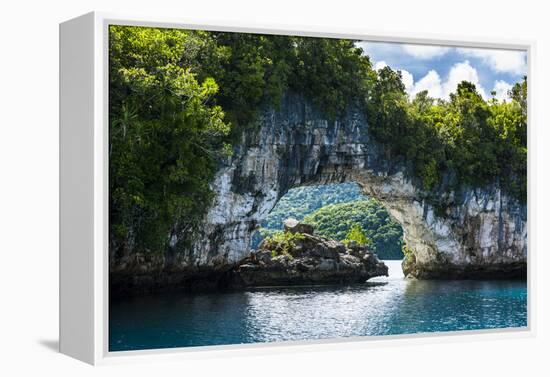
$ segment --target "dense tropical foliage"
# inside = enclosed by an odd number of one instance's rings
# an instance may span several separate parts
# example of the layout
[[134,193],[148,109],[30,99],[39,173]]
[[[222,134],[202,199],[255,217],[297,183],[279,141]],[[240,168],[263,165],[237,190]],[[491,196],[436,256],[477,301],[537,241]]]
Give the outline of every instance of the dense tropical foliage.
[[282,222],[288,218],[294,218],[298,220],[303,220],[305,216],[327,205],[367,199],[367,198],[356,183],[345,183],[341,184],[333,184],[313,186],[304,186],[291,189],[279,200],[266,219],[261,225],[261,231],[265,236],[277,230],[282,230]]
[[[152,251],[163,251],[174,233],[193,235],[213,196],[209,186],[218,160],[231,153],[230,143],[252,124],[258,110],[267,103],[277,106],[286,90],[301,92],[333,117],[342,112],[357,91],[363,90],[366,81],[356,79],[364,71],[370,71],[370,63],[352,41],[152,28],[125,26],[110,26],[109,34],[110,124],[110,227],[111,245],[116,249],[136,248]],[[192,239],[180,240],[186,246]]]
[[[307,222],[315,226],[315,233],[340,241],[353,240],[361,244],[366,244],[383,259],[400,259],[402,255],[402,230],[400,225],[392,219],[383,206],[377,200],[367,198],[356,183],[345,183],[314,186],[305,186],[292,189],[284,196],[280,200],[262,224],[260,231],[254,238],[252,247],[257,247],[262,239],[272,237],[280,233],[283,221],[290,217]],[[361,238],[362,233],[367,239]]]
[[482,185],[495,182],[522,201],[526,201],[526,132],[527,118],[526,103],[527,79],[513,87],[508,101],[484,100],[470,83],[462,82],[448,101],[434,100],[423,91],[414,98],[408,98],[399,73],[387,67],[379,71],[374,70],[368,57],[350,40],[213,32],[120,26],[111,26],[109,33],[109,107],[110,241],[116,252],[135,248],[155,252],[163,252],[175,234],[188,235],[186,239],[178,238],[178,244],[189,245],[214,194],[209,186],[219,161],[231,154],[231,146],[247,129],[253,133],[256,113],[265,105],[278,106],[286,91],[301,93],[331,119],[338,118],[350,105],[366,112],[373,136],[384,145],[389,156],[404,160],[416,178],[430,191],[453,189],[462,185]]
[[351,244],[349,243],[354,242],[360,246],[371,246],[373,242],[369,239],[359,223],[354,223],[350,228],[343,242],[346,244]]
[[313,225],[317,234],[341,241],[352,240],[368,246],[382,259],[402,259],[403,234],[401,226],[394,220],[390,216],[383,206],[376,200],[371,198],[367,200],[360,200],[346,203],[334,204],[322,207],[309,215],[305,216],[304,221]]
[[448,101],[438,100],[429,97],[426,91],[420,92],[411,100],[407,95],[399,73],[386,67],[379,71],[368,106],[371,122],[371,131],[377,139],[385,145],[390,155],[405,157],[426,189],[438,188],[444,183],[447,190],[466,185],[478,186],[498,182],[504,190],[522,201],[526,201],[527,133],[527,111],[526,107],[527,85],[526,78],[511,89],[508,101],[484,100],[474,85],[468,82],[461,82]]
[[122,27],[110,27],[110,144],[109,148],[110,236],[114,246],[121,249],[136,247],[158,252],[163,250],[171,233],[187,229],[190,235],[196,227],[205,208],[214,196],[208,186],[215,168],[215,156],[223,154],[226,150],[223,140],[230,130],[230,125],[226,122],[222,108],[211,100],[220,90],[215,80],[209,77],[202,77],[191,64],[182,63],[182,58],[187,56],[186,52],[200,46],[200,40],[179,31]]
[[272,257],[280,255],[285,255],[293,259],[292,253],[291,255],[290,250],[296,246],[296,241],[303,240],[305,236],[300,233],[296,233],[277,231],[265,238],[264,243],[265,247],[272,250],[271,253]]

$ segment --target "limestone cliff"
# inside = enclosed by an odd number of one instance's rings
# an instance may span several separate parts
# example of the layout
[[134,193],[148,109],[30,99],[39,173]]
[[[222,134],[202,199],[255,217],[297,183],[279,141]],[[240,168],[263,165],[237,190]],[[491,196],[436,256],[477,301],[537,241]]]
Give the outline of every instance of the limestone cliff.
[[[404,263],[405,275],[422,278],[515,276],[525,274],[527,251],[527,206],[504,194],[496,185],[479,188],[463,188],[459,193],[441,189],[430,193],[423,192],[411,177],[405,163],[388,155],[369,135],[368,123],[363,114],[350,109],[345,116],[337,120],[328,120],[298,95],[286,95],[278,109],[269,108],[261,113],[254,131],[244,135],[233,156],[220,167],[212,186],[217,195],[213,206],[208,209],[202,233],[191,248],[179,246],[179,235],[171,235],[169,256],[157,267],[184,273],[224,269],[248,255],[251,235],[277,202],[289,189],[297,186],[354,181],[360,184],[367,194],[379,200],[403,227],[405,241],[410,251]],[[433,200],[425,200],[429,196],[437,199],[435,206]]]

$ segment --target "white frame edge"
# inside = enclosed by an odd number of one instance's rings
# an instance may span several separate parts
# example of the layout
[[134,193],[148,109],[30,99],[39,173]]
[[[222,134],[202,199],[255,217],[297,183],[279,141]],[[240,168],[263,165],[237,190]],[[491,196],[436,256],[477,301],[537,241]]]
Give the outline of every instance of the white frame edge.
[[94,176],[93,172],[95,149],[94,141],[95,115],[94,61],[95,57],[93,16],[88,14],[60,25],[60,166],[60,267],[59,271],[60,291],[60,346],[60,351],[76,358],[90,363],[94,363],[94,307],[94,266],[93,259],[95,255],[93,230]]
[[[92,12],[60,24],[60,324],[60,352],[91,364],[110,364],[124,362],[203,358],[302,352],[321,350],[338,350],[457,341],[488,340],[535,336],[535,288],[534,250],[531,233],[535,198],[532,154],[534,145],[533,109],[534,61],[535,42],[531,40],[517,40],[474,37],[459,37],[446,35],[346,29],[315,26],[281,25],[219,21],[175,19],[96,12]],[[466,331],[374,337],[359,337],[319,340],[220,346],[210,346],[116,352],[108,352],[108,83],[108,28],[109,24],[274,34],[331,37],[387,42],[519,50],[527,50],[529,70],[528,113],[528,246],[528,326],[524,328]]]

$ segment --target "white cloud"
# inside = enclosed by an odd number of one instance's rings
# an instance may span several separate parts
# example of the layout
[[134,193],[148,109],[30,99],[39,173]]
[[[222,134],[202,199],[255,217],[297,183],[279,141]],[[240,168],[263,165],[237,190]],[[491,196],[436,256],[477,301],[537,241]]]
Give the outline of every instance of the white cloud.
[[444,82],[435,70],[431,70],[422,78],[411,86],[411,89],[407,92],[413,97],[418,93],[424,90],[427,90],[429,95],[434,98],[448,99],[450,93],[454,92],[461,81],[468,81],[475,85],[477,90],[483,98],[487,98],[487,94],[480,82],[478,74],[475,68],[470,65],[469,60],[453,65],[446,80]]
[[405,87],[406,91],[410,93],[414,86],[414,78],[412,74],[406,70],[400,70],[401,72],[402,77],[402,81]]
[[430,59],[441,56],[447,53],[451,49],[447,47],[426,45],[415,45],[405,44],[401,46],[405,52],[410,55],[416,58],[421,59]]
[[[358,42],[357,44],[364,48],[365,53],[373,57],[372,61],[375,69],[379,70],[389,64],[393,69],[402,71],[402,80],[407,92],[412,98],[420,91],[427,90],[430,96],[437,98],[447,99],[450,93],[454,92],[461,81],[467,81],[473,83],[484,99],[490,98],[489,90],[495,90],[497,100],[506,99],[510,85],[506,80],[527,74],[527,55],[525,51],[449,47],[441,46],[375,42]],[[429,72],[422,77],[415,78],[409,70]],[[445,54],[450,54],[444,59],[437,59]],[[484,82],[487,88],[481,85],[481,76]],[[494,81],[494,86],[488,83]]]
[[463,81],[467,81],[475,85],[477,89],[477,91],[481,94],[483,98],[487,98],[486,92],[480,83],[477,71],[474,67],[471,66],[468,60],[460,63],[454,64],[451,69],[449,73],[448,77],[443,87],[443,93],[446,98],[450,93],[455,91],[459,83]]
[[527,55],[525,51],[472,48],[451,47],[431,45],[405,44],[363,41],[356,44],[363,48],[366,54],[376,59],[384,60],[392,64],[411,57],[423,63],[430,63],[430,59],[436,59],[448,53],[453,53],[453,57],[457,55],[467,58],[473,58],[478,59],[485,66],[489,68],[496,73],[507,73],[517,75],[523,75],[527,74]]
[[525,75],[527,72],[527,59],[525,51],[499,50],[484,49],[462,48],[458,48],[457,51],[463,55],[478,58],[485,64],[495,71],[501,73],[510,73],[518,75]]
[[427,90],[430,97],[437,98],[443,98],[442,86],[441,79],[438,73],[434,70],[430,70],[424,77],[414,84],[412,90],[409,91],[409,94],[413,97],[418,93],[422,91]]
[[[409,93],[413,90],[414,84],[414,78],[412,74],[406,70],[402,69],[398,69],[401,73],[403,83],[407,92]],[[388,64],[384,61],[379,61],[374,64],[374,69],[378,71],[379,70],[383,68],[388,66]]]
[[497,80],[494,85],[493,91],[496,93],[494,97],[500,101],[507,100],[508,98],[508,92],[511,88],[512,90],[512,85],[502,80]]
[[389,65],[384,61],[379,61],[375,63],[374,68],[374,69],[378,71],[379,70]]

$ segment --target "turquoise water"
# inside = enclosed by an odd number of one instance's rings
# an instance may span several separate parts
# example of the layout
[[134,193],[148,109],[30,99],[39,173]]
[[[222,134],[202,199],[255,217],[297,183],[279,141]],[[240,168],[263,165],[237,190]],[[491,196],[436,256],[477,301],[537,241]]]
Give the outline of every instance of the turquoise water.
[[196,294],[167,294],[118,299],[110,305],[110,351],[267,342],[280,341],[336,338],[356,336],[371,336],[480,329],[520,327],[527,327],[527,283],[520,281],[416,281],[403,279],[398,261],[389,261],[390,278],[377,278],[366,284],[346,287],[305,287],[257,289],[239,292]]

